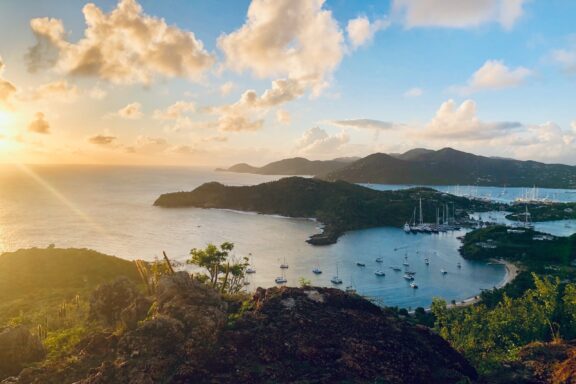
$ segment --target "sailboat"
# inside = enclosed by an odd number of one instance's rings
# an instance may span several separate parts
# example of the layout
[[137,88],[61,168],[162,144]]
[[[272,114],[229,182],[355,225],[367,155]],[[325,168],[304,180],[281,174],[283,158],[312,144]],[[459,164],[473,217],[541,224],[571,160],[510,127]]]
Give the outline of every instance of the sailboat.
[[284,270],[282,273],[282,276],[276,278],[275,281],[276,284],[283,284],[287,283],[287,280],[284,274]]
[[424,260],[426,265],[429,265],[430,263],[429,258],[425,258]]
[[447,274],[447,271],[443,269],[440,270],[440,271],[443,275]]
[[401,271],[401,268],[396,266],[390,266],[390,270],[391,269],[397,272]]
[[416,283],[412,282],[411,284],[410,282],[410,287],[414,289],[417,289],[418,287],[418,285]]
[[[250,263],[247,267],[245,271],[246,274],[251,274],[256,273],[256,269],[253,267],[251,258],[250,256]],[[251,256],[251,252],[250,255]]]
[[531,220],[531,215],[528,210],[528,205],[526,205],[525,208],[525,220],[524,227],[527,229],[533,229],[534,227],[534,226]]
[[374,272],[375,275],[379,277],[381,277],[385,276],[385,272],[381,270],[378,270]]
[[339,276],[338,266],[336,266],[336,274],[331,280],[332,283],[337,285],[342,284],[342,281],[340,277]]
[[407,267],[408,266],[409,266],[408,260],[408,256],[406,254],[404,259],[406,260],[403,262],[403,265]]
[[284,256],[284,260],[283,262],[280,266],[281,269],[288,269],[289,267],[290,266],[286,263],[286,259]]

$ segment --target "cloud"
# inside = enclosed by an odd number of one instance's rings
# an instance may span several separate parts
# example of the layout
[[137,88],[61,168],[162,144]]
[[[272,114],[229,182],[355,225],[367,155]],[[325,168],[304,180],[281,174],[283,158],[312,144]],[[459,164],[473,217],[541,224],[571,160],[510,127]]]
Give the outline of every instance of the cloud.
[[29,50],[27,57],[31,72],[46,67],[55,66],[66,74],[82,76],[94,76],[117,84],[151,84],[156,77],[182,77],[197,81],[201,79],[205,71],[212,66],[216,59],[204,49],[202,42],[197,39],[193,33],[169,25],[162,19],[146,15],[136,0],[120,0],[116,8],[107,14],[92,3],[85,5],[83,11],[87,26],[82,39],[75,43],[65,40],[65,30],[61,20],[46,18],[31,19],[30,25],[38,43]]
[[223,106],[210,108],[209,112],[220,115],[219,116],[217,125],[220,131],[255,131],[262,128],[264,122],[263,117],[269,109],[293,100],[303,95],[305,91],[305,82],[292,79],[279,79],[273,81],[271,88],[266,90],[259,96],[255,90],[248,90],[244,92],[236,103]]
[[124,119],[129,119],[133,120],[142,118],[141,104],[137,102],[136,102],[129,104],[124,107],[117,112],[116,115]]
[[423,89],[422,89],[418,87],[415,87],[411,88],[405,92],[404,92],[403,96],[406,97],[412,98],[413,97],[418,97],[422,96],[424,92]]
[[379,31],[387,28],[391,23],[386,19],[379,19],[372,22],[365,16],[361,16],[348,21],[346,30],[351,44],[354,49],[366,44],[371,41],[374,35]]
[[424,27],[467,28],[472,28],[491,23],[498,23],[505,29],[510,30],[522,16],[524,12],[524,6],[529,0],[393,0],[392,9],[393,14],[400,18],[407,28]]
[[552,57],[553,61],[560,65],[566,73],[576,73],[576,50],[559,49],[552,52]]
[[231,93],[235,87],[235,85],[233,82],[229,81],[220,86],[220,94],[223,96],[225,96]]
[[280,109],[276,111],[276,118],[279,123],[284,124],[290,124],[292,119],[291,120],[291,115],[288,111]]
[[0,104],[7,104],[10,98],[17,92],[17,88],[13,84],[6,80],[2,77],[5,67],[2,57],[0,57]]
[[117,140],[117,137],[113,136],[105,135],[96,135],[89,138],[88,137],[88,142],[95,145],[104,146],[111,146],[115,144]]
[[210,142],[223,143],[228,141],[228,138],[224,136],[209,136],[211,137],[206,137],[201,140],[204,142]]
[[158,109],[154,111],[153,116],[155,119],[162,120],[178,120],[183,118],[187,113],[194,112],[196,109],[196,105],[192,102],[179,101],[164,109],[165,110]]
[[497,90],[507,88],[515,87],[524,83],[527,78],[533,75],[532,71],[523,67],[519,67],[512,69],[507,66],[500,60],[487,60],[481,68],[476,71],[468,81],[467,85],[463,86],[457,86],[450,88],[462,94],[468,94],[484,90]]
[[483,122],[478,117],[476,103],[472,100],[466,100],[459,106],[452,100],[448,100],[441,105],[433,119],[428,123],[424,129],[417,133],[418,136],[435,139],[443,140],[447,139],[468,140],[484,140],[507,135],[517,129],[521,128],[522,124],[515,122]]
[[222,35],[218,40],[218,45],[225,55],[227,67],[240,72],[248,69],[261,78],[270,78],[285,77],[303,82],[318,94],[326,84],[331,74],[341,61],[344,53],[343,34],[331,12],[322,8],[325,0],[253,0],[250,5],[245,23],[241,28],[229,34]]
[[93,99],[96,100],[102,100],[107,96],[107,92],[103,89],[97,86],[94,87],[88,91],[88,96]]
[[37,112],[35,115],[35,119],[31,122],[29,123],[28,127],[28,131],[35,133],[42,134],[49,134],[50,132],[50,125],[46,119],[45,121],[45,115],[41,112]]
[[39,101],[43,100],[50,101],[73,102],[77,99],[80,93],[76,85],[70,84],[65,79],[56,81],[41,85],[19,97],[25,101]]
[[576,121],[572,121],[570,127],[573,134],[576,134]]
[[339,152],[350,140],[350,136],[344,131],[334,135],[330,135],[324,130],[318,127],[314,127],[307,130],[296,142],[296,150],[301,153],[322,155],[323,154],[334,154]]
[[367,129],[378,130],[387,130],[395,127],[397,125],[393,123],[378,120],[368,119],[348,119],[346,120],[335,120],[327,121],[328,124],[345,128]]

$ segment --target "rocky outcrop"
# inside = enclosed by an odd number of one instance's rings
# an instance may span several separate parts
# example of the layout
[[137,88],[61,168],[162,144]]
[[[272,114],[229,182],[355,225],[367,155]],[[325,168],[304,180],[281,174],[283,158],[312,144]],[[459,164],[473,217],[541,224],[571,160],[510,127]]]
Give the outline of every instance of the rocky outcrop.
[[38,337],[32,335],[26,327],[22,326],[17,326],[0,330],[0,378],[12,375],[18,374],[23,367],[27,364],[41,360],[45,355],[45,351]]
[[447,342],[427,329],[412,326],[356,295],[350,295],[340,290],[325,288],[273,288],[268,290],[258,289],[254,298],[254,310],[246,314],[222,335],[218,359],[211,367],[215,382],[228,383],[348,383],[453,383],[476,378],[476,372],[464,358],[451,348]]
[[249,307],[243,306],[244,313],[227,314],[228,306],[215,291],[182,272],[161,279],[157,289],[156,301],[148,317],[120,336],[109,333],[95,334],[80,343],[74,353],[75,358],[62,363],[23,371],[19,378],[11,383],[28,384],[76,383],[81,384],[126,383],[150,384],[155,383],[349,383],[457,383],[476,379],[476,372],[462,356],[455,351],[442,339],[425,328],[415,327],[362,298],[335,289],[321,288],[286,288],[258,289]]

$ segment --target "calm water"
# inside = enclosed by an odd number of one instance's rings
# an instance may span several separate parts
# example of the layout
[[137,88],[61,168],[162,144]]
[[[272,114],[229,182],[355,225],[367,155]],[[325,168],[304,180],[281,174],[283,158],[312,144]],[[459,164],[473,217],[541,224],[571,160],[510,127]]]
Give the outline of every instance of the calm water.
[[[289,285],[297,285],[300,278],[310,279],[313,284],[330,286],[330,279],[338,269],[345,286],[351,284],[361,293],[378,299],[384,304],[405,307],[428,306],[434,296],[460,300],[477,294],[481,288],[490,288],[501,283],[505,274],[503,266],[464,261],[458,254],[459,239],[463,232],[437,235],[408,235],[396,228],[378,228],[347,233],[334,246],[312,247],[304,242],[311,234],[319,231],[317,222],[301,219],[291,219],[221,210],[185,209],[164,209],[151,206],[157,196],[164,192],[190,190],[207,181],[218,181],[232,185],[250,185],[272,180],[278,177],[214,172],[210,170],[193,168],[95,167],[36,167],[32,173],[11,167],[0,168],[0,252],[35,246],[44,247],[52,243],[59,247],[84,247],[124,258],[152,260],[165,250],[171,258],[184,261],[192,247],[203,247],[209,242],[231,241],[236,245],[235,253],[237,257],[251,254],[257,273],[251,276],[251,287],[274,285],[274,279],[281,274],[279,265],[285,258],[290,267],[285,274]],[[407,253],[410,269],[416,273],[417,290],[411,289],[400,273],[389,269],[393,265],[401,266]],[[385,271],[386,277],[376,277],[373,272],[380,267]],[[319,264],[324,274],[317,276],[310,271]],[[385,260],[380,266],[373,260],[380,256]],[[356,261],[366,262],[366,268],[356,267]],[[424,257],[430,257],[430,266],[425,266]],[[440,273],[441,267],[450,272],[444,276]],[[463,268],[456,268],[459,261]]]

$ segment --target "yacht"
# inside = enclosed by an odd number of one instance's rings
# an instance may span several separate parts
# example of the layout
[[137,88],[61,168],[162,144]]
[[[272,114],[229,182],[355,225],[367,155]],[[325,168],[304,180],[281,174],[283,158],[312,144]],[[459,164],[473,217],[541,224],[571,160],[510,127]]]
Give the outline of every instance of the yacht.
[[395,271],[397,272],[401,271],[401,268],[396,266],[391,266],[390,268]]
[[412,231],[412,230],[409,223],[405,223],[403,228],[406,233],[411,233]]
[[318,267],[315,268],[311,271],[315,274],[317,274],[317,275],[322,273],[322,269],[321,271]]
[[248,266],[245,271],[246,274],[252,274],[256,273],[256,269],[251,266]]
[[379,257],[374,260],[378,263],[382,263],[383,262],[383,258],[381,257]]
[[288,269],[289,267],[290,266],[286,263],[286,259],[284,257],[284,260],[282,264],[280,266],[281,269]]
[[378,270],[374,272],[376,276],[383,277],[381,276],[385,276],[385,272],[381,270]]
[[426,259],[424,260],[426,265],[429,265],[430,263],[429,259],[428,258],[424,258]]
[[355,288],[351,285],[345,288],[345,292],[351,294],[356,294],[357,292]]
[[282,284],[287,283],[287,279],[285,277],[281,276],[282,277],[277,277],[275,280],[276,284]]
[[410,287],[414,289],[417,289],[418,287],[418,285],[416,283],[412,282],[411,284],[410,282]]
[[409,281],[410,281],[414,280],[414,276],[406,274],[402,277],[405,279]]
[[360,267],[365,267],[365,263],[361,262],[356,262],[356,265]]
[[331,280],[332,283],[337,285],[342,284],[342,280],[343,279],[339,278],[338,267],[336,269],[336,274]]
[[460,268],[462,267],[460,262],[457,263],[457,268],[461,269]]
[[443,275],[447,274],[447,271],[443,269],[440,270],[440,271]]

